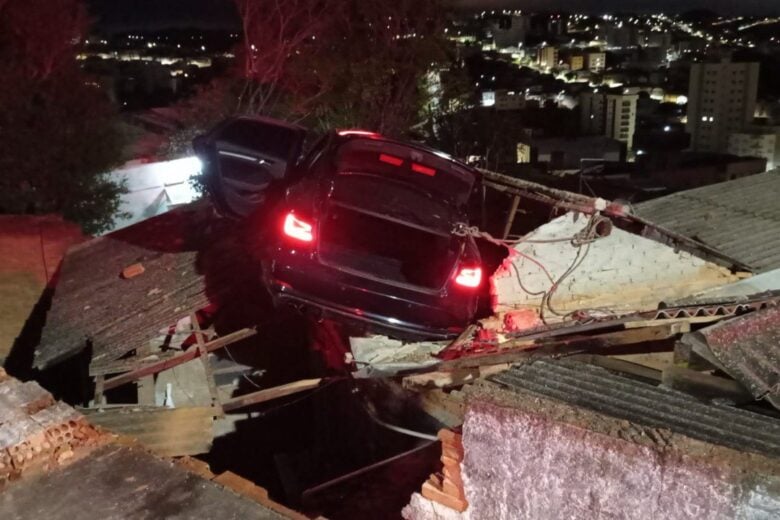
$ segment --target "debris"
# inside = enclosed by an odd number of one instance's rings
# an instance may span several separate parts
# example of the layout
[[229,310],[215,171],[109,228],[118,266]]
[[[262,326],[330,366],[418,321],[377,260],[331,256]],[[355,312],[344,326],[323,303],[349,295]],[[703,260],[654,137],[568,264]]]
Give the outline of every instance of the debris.
[[463,512],[469,507],[465,495],[460,465],[463,459],[464,452],[460,434],[447,430],[440,430],[438,436],[442,445],[442,454],[441,459],[443,466],[443,471],[441,475],[434,474],[423,484],[421,492],[422,496],[459,512]]
[[137,263],[127,267],[123,269],[121,276],[125,279],[131,279],[140,275],[146,271],[144,267],[141,263]]
[[258,391],[253,393],[240,396],[222,402],[222,409],[227,412],[258,404],[297,393],[318,388],[323,382],[322,378],[304,380]]
[[663,384],[670,388],[691,394],[704,399],[713,400],[735,404],[748,404],[756,399],[743,387],[735,381],[692,370],[686,368],[673,366],[666,368],[663,372]]
[[[0,509],[0,518],[30,519],[71,517],[92,520],[107,518],[135,518],[140,510],[150,517],[167,517],[175,510],[177,516],[189,518],[289,518],[301,520],[306,517],[271,500],[265,490],[233,474],[213,475],[205,464],[188,459],[178,464],[156,457],[124,437],[114,437],[88,422],[94,415],[85,417],[63,403],[53,401],[50,394],[34,383],[22,383],[8,376],[0,369]],[[52,403],[30,415],[25,407],[32,399],[37,402]],[[163,430],[170,441],[182,432]]]
[[122,406],[121,407],[81,410],[90,422],[114,433],[126,435],[135,439],[143,446],[158,455],[168,457],[203,454],[210,450],[214,435],[213,428],[214,409],[210,407],[190,407],[168,408]]
[[354,337],[349,339],[354,360],[358,367],[355,377],[365,377],[388,376],[404,370],[412,368],[416,369],[422,366],[436,366],[437,360],[434,356],[443,350],[450,343],[446,342],[430,342],[408,343],[382,336],[371,336],[369,337]]
[[780,409],[780,308],[774,307],[726,320],[700,330],[687,336],[683,340],[692,345],[695,352],[736,379],[748,389],[756,399],[766,399],[776,408]]

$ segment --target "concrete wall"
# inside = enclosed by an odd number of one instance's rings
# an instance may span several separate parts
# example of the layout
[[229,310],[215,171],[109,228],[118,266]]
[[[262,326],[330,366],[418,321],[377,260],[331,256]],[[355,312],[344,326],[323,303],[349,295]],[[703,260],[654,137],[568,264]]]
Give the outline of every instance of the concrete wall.
[[[463,428],[464,458],[463,470],[466,495],[469,505],[468,518],[513,519],[604,519],[611,518],[634,519],[769,519],[780,513],[780,478],[730,466],[726,459],[692,457],[669,446],[634,443],[628,439],[632,434],[628,421],[614,420],[614,435],[602,433],[538,413],[497,405],[484,400],[469,404]],[[619,437],[621,428],[625,430],[626,441]]]
[[45,216],[7,215],[0,217],[0,365],[9,353],[13,344],[42,295],[45,288],[52,280],[66,251],[72,246],[86,239],[77,225],[65,221],[60,217],[53,215]]
[[[543,301],[541,292],[549,291],[551,287],[576,261],[578,266],[559,286],[551,298],[551,305],[558,313],[565,314],[576,310],[605,309],[612,311],[648,310],[656,308],[659,301],[669,301],[735,281],[737,277],[724,268],[646,238],[613,227],[610,235],[583,246],[578,260],[578,247],[573,246],[570,239],[585,228],[589,220],[587,216],[569,213],[539,228],[527,236],[526,241],[515,246],[514,251],[493,278],[494,307],[497,311],[527,308],[539,310]],[[556,316],[547,308],[544,314],[549,321],[556,321]],[[540,239],[545,243],[533,243]]]

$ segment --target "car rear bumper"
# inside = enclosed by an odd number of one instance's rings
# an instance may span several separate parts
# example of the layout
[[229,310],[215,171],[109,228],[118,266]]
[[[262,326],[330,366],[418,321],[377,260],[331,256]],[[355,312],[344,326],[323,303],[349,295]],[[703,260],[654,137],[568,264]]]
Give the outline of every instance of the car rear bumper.
[[267,285],[276,301],[318,309],[325,314],[363,324],[376,331],[405,339],[447,339],[455,337],[468,325],[476,311],[476,295],[467,294],[445,295],[420,293],[395,287],[388,287],[376,282],[362,278],[358,280],[353,276],[322,265],[313,260],[281,261],[277,260],[265,264],[264,269]]

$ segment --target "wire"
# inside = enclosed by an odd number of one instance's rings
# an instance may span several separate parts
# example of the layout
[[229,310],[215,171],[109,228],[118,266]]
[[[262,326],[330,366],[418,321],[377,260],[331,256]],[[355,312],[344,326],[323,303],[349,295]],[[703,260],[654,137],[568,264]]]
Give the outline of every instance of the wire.
[[[242,377],[249,383],[255,387],[255,388],[262,389],[262,387],[255,382],[248,376],[244,373],[241,373]],[[237,365],[241,365],[243,364],[237,362],[230,351],[228,347],[227,346],[223,348],[226,352],[229,358]]]
[[362,405],[371,419],[378,424],[390,430],[409,436],[431,441],[437,441],[439,440],[437,436],[412,430],[387,423],[376,416],[374,412],[360,399]]
[[248,412],[257,414],[257,417],[263,417],[279,410],[299,403],[309,398],[335,383],[347,379],[342,377],[337,377],[330,380],[325,384],[311,390],[303,396],[286,403],[258,412]]

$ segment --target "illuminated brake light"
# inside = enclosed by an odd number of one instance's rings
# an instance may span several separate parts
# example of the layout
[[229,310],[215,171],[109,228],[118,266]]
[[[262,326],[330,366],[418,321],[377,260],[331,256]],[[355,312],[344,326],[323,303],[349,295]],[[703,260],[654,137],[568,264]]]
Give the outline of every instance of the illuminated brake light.
[[310,242],[313,240],[313,226],[310,224],[296,217],[294,213],[290,211],[285,219],[283,229],[284,234],[299,241]]
[[436,174],[436,170],[413,162],[411,168],[414,172],[429,176],[433,176]]
[[482,269],[478,267],[474,268],[462,268],[459,272],[454,281],[459,285],[464,287],[473,288],[480,287],[482,276]]
[[379,158],[381,162],[382,162],[396,166],[400,166],[404,163],[403,159],[390,155],[384,154],[380,154]]
[[348,136],[352,135],[356,136],[375,137],[379,137],[379,134],[370,131],[362,130],[343,130],[338,132],[338,136]]

